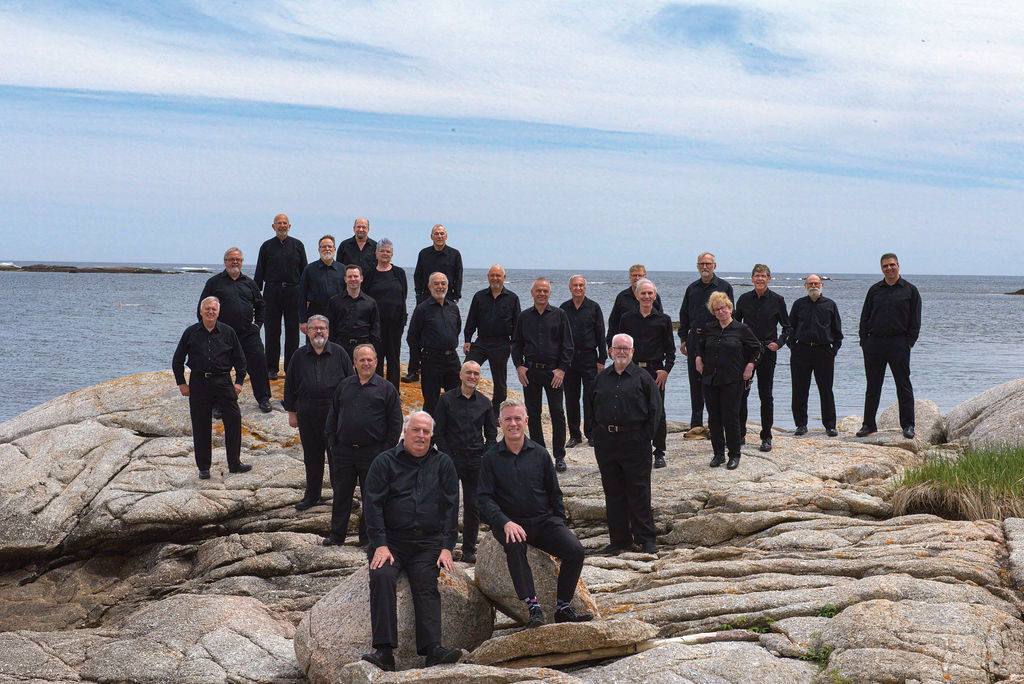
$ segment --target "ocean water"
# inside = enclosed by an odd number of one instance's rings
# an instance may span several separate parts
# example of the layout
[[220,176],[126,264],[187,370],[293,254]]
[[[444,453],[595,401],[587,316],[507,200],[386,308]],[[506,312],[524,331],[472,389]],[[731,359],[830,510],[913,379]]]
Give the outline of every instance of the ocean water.
[[[169,368],[172,353],[184,328],[194,322],[196,302],[209,273],[184,273],[165,275],[31,273],[0,272],[0,356],[5,388],[0,394],[0,422],[62,394],[128,374]],[[922,333],[910,359],[916,397],[934,400],[943,412],[994,385],[1024,376],[1024,356],[1020,334],[1010,322],[1024,320],[1024,296],[1006,296],[1024,286],[1024,278],[980,276],[919,276],[909,273],[903,275],[919,287],[923,301]],[[837,302],[846,338],[837,358],[834,387],[839,418],[862,414],[865,372],[856,333],[865,291],[881,274],[822,274],[832,278],[825,282],[824,294]],[[510,270],[506,286],[518,294],[524,306],[530,305],[529,289],[535,276],[552,280],[552,302],[556,305],[569,298],[568,280],[577,270]],[[607,316],[615,296],[627,283],[625,271],[583,271],[577,271],[588,279],[588,296],[598,302]],[[667,311],[676,321],[685,286],[697,277],[694,271],[648,273],[658,288]],[[788,350],[780,351],[775,380],[775,423],[782,428],[793,428]],[[679,355],[667,386],[666,405],[670,420],[689,421],[689,401],[683,356]],[[804,294],[801,274],[775,274],[771,286],[790,303]],[[472,293],[486,286],[486,269],[466,269],[461,308],[465,319]],[[749,286],[749,274],[718,272],[718,276],[731,280],[738,296]],[[821,425],[817,393],[812,383],[809,405],[810,426]],[[887,374],[880,408],[896,401],[892,380]],[[750,420],[759,421],[755,387],[750,403]],[[170,270],[187,264],[143,264]],[[513,369],[509,369],[510,389],[519,389]],[[208,265],[214,273],[222,267]]]

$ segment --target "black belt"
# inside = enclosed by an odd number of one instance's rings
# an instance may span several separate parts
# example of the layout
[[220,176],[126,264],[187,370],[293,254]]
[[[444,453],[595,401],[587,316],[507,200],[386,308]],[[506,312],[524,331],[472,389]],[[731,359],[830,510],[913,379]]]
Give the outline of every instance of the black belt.
[[455,355],[456,351],[451,349],[447,350],[435,350],[423,348],[422,353],[424,355],[433,355],[448,356]]
[[639,430],[643,424],[613,425],[599,426],[603,429],[611,433],[618,433]]
[[272,282],[266,282],[265,285],[279,286],[285,288],[298,286],[299,283]]
[[350,338],[343,341],[348,344],[354,345],[362,343],[368,343],[370,338]]
[[545,370],[550,369],[557,369],[557,363],[542,363],[529,361],[525,361],[524,364],[528,367],[532,368]]
[[705,330],[702,328],[691,328],[689,332],[697,334],[702,334]]
[[822,346],[831,346],[831,343],[825,342],[800,341],[799,341],[798,340],[798,344],[806,345],[811,347]]
[[215,372],[217,373],[203,372],[199,374],[205,378],[228,376],[230,375],[230,370],[225,372]]

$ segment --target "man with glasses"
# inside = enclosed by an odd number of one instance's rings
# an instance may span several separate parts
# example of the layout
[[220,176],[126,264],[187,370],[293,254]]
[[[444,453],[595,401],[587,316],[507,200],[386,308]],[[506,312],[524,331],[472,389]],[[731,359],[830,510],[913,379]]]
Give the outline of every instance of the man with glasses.
[[843,335],[839,313],[834,301],[822,295],[823,286],[822,279],[816,273],[806,277],[805,288],[808,294],[794,302],[789,315],[792,332],[789,342],[792,384],[792,412],[796,427],[793,435],[802,436],[808,432],[808,397],[812,373],[818,389],[821,405],[822,421],[828,436],[833,437],[838,435],[836,427],[836,412],[833,387],[835,357],[842,344]]
[[[299,321],[307,321],[313,314],[326,315],[331,297],[345,290],[345,273],[343,265],[335,262],[335,238],[331,235],[325,235],[318,241],[319,260],[308,265],[303,271],[299,284]],[[306,322],[300,324],[300,332],[308,335]]]
[[[636,292],[637,283],[641,280],[647,278],[646,267],[642,264],[634,264],[629,269],[628,274],[630,285],[616,295],[608,320],[607,337],[607,342],[610,346],[613,337],[619,330],[620,320],[623,314],[632,311],[636,311],[638,307]],[[664,312],[660,296],[656,296],[653,307],[660,312]]]
[[287,369],[290,360],[299,345],[298,286],[301,275],[307,264],[305,248],[301,241],[288,235],[291,226],[287,215],[281,213],[275,217],[272,226],[276,236],[261,244],[254,276],[255,283],[262,291],[265,302],[265,313],[264,334],[269,380],[277,380],[281,354],[281,320],[283,315],[285,344],[283,369]]

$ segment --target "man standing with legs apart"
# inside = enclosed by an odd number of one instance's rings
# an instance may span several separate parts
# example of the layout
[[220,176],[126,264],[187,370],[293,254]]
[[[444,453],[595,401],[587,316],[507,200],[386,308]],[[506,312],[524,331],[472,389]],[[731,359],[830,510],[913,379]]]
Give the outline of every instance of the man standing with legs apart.
[[542,394],[546,394],[552,426],[552,436],[556,471],[566,471],[565,454],[566,432],[562,385],[565,373],[572,361],[574,346],[567,315],[562,309],[549,306],[550,281],[541,278],[534,281],[531,292],[535,304],[521,313],[513,335],[511,353],[524,393],[529,420],[530,439],[544,447],[542,416]]
[[544,447],[525,437],[526,408],[517,400],[506,400],[501,407],[499,420],[504,438],[485,454],[482,462],[479,495],[481,510],[495,538],[504,548],[512,581],[519,598],[528,605],[530,629],[545,624],[543,611],[537,599],[533,577],[527,558],[527,544],[561,559],[557,583],[555,622],[580,622],[592,620],[593,615],[577,613],[570,605],[581,573],[585,552],[578,539],[567,527],[562,495],[550,456]]
[[818,389],[821,403],[822,421],[828,436],[833,437],[838,435],[836,428],[836,411],[833,391],[834,359],[842,343],[843,336],[840,317],[835,303],[822,295],[822,279],[816,274],[810,274],[804,283],[808,295],[795,301],[790,312],[790,322],[793,332],[788,344],[791,352],[792,400],[792,412],[796,427],[793,435],[800,436],[807,433],[808,413],[808,397],[812,373]]
[[265,313],[264,336],[269,380],[277,380],[281,355],[281,320],[283,315],[285,344],[283,369],[287,369],[290,359],[299,346],[298,287],[301,275],[307,264],[305,248],[301,241],[288,235],[291,226],[287,215],[280,214],[274,217],[273,228],[276,235],[262,244],[260,248],[254,278],[256,284],[262,291],[265,302]]
[[[506,275],[502,266],[495,264],[489,270],[487,275],[489,287],[474,293],[466,321],[464,333],[465,343],[463,349],[466,359],[482,364],[486,359],[489,364],[493,385],[492,405],[496,416],[499,406],[507,396],[507,364],[510,354],[511,339],[521,307],[518,295],[504,287]],[[476,341],[471,341],[474,333],[478,336]]]
[[314,315],[307,322],[309,342],[298,350],[286,370],[283,405],[289,416],[289,426],[298,429],[303,452],[306,480],[305,492],[302,500],[294,506],[298,510],[305,510],[320,502],[325,459],[328,455],[326,446],[325,427],[331,401],[340,382],[354,372],[351,358],[343,347],[328,341],[329,321],[324,316]]
[[453,459],[463,491],[463,533],[462,562],[475,563],[480,518],[477,491],[481,459],[484,452],[495,444],[497,433],[496,421],[490,401],[476,389],[480,380],[480,365],[473,361],[465,361],[460,372],[461,388],[443,393],[436,406],[436,421],[435,440],[438,448]]
[[599,374],[591,398],[596,425],[594,434],[595,450],[605,496],[610,542],[602,553],[616,555],[636,545],[645,553],[657,553],[656,536],[651,505],[651,455],[652,437],[663,412],[661,395],[653,377],[632,363],[634,341],[628,334],[620,333],[613,338],[610,353],[614,364]]
[[[216,297],[210,296],[203,299],[200,304],[201,322],[190,326],[183,334],[172,357],[172,369],[181,395],[188,397],[196,462],[200,479],[210,479],[212,408],[219,405],[223,416],[226,454],[230,472],[248,472],[252,466],[240,463],[241,425],[237,396],[241,391],[246,371],[246,360],[240,342],[231,327],[218,321],[220,304]],[[191,372],[187,385],[184,376],[186,358]],[[235,370],[235,383],[231,382],[230,371],[233,366]]]
[[[768,288],[771,278],[769,266],[757,263],[752,270],[753,291],[746,292],[739,297],[734,316],[736,320],[747,324],[762,343],[762,356],[756,368],[756,374],[761,410],[760,452],[769,452],[772,448],[772,428],[774,417],[773,381],[777,358],[777,350],[786,343],[791,332],[787,310],[783,297]],[[744,391],[741,407],[741,429],[745,434],[748,414],[747,401],[751,386],[747,386]],[[777,332],[780,325],[782,329],[781,335]]]
[[[607,359],[607,355],[603,314],[599,305],[585,296],[587,281],[582,275],[573,275],[568,282],[572,298],[559,305],[568,317],[572,335],[574,351],[572,360],[563,380],[569,436],[566,448],[572,448],[582,443],[584,435],[589,442],[592,436],[593,423],[590,403],[587,399],[593,391],[593,385],[598,373],[603,370]],[[583,399],[583,431],[580,430],[580,405],[581,395]]]
[[915,433],[914,397],[910,376],[910,351],[920,334],[922,303],[918,288],[901,277],[898,259],[892,252],[881,256],[883,279],[869,288],[862,311],[859,328],[859,339],[863,351],[866,380],[865,406],[862,426],[856,436],[862,437],[877,431],[876,417],[886,365],[890,367],[897,392],[900,425],[905,438],[913,440]]
[[[446,297],[449,301],[456,303],[461,299],[461,291],[463,279],[463,266],[460,252],[446,244],[447,240],[446,228],[438,223],[431,230],[432,245],[421,250],[418,255],[414,275],[414,287],[417,305],[432,298],[429,286],[429,279],[432,274],[438,272],[446,276],[448,286]],[[407,375],[402,377],[402,381],[409,383],[418,380],[419,367],[411,357]]]
[[725,293],[731,301],[735,301],[731,285],[715,275],[716,261],[714,255],[707,251],[698,255],[697,266],[700,278],[689,285],[685,291],[680,310],[678,334],[681,340],[680,351],[687,359],[687,365],[691,411],[690,429],[686,435],[690,437],[699,437],[707,434],[707,430],[703,427],[703,416],[704,404],[701,374],[697,371],[694,363],[698,341],[706,326],[716,320],[706,307],[711,293],[717,291]]
[[417,305],[411,318],[407,338],[410,354],[410,367],[414,363],[422,369],[422,390],[424,410],[433,415],[441,390],[447,391],[459,386],[459,360],[457,352],[458,339],[461,328],[461,317],[457,304],[446,299],[448,281],[444,273],[435,273],[430,276],[429,283],[432,298]]
[[409,415],[405,425],[403,442],[383,452],[375,459],[368,472],[365,493],[366,520],[370,543],[368,548],[372,645],[375,651],[361,657],[386,672],[395,670],[393,650],[398,647],[398,630],[396,589],[398,574],[404,569],[408,577],[415,614],[417,653],[426,656],[426,667],[458,662],[463,652],[442,647],[440,595],[437,586],[440,568],[454,572],[452,553],[457,537],[458,505],[458,482],[454,466],[447,455],[430,446],[434,420],[426,412],[418,411]]

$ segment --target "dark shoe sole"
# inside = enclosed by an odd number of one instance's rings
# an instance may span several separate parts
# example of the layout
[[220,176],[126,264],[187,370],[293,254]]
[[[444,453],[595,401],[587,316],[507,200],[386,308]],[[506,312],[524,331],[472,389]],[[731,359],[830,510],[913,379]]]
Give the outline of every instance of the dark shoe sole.
[[232,468],[234,469],[229,468],[229,472],[233,474],[238,474],[248,472],[252,470],[252,466],[249,464],[244,464],[236,468]]
[[361,655],[361,660],[368,662],[382,670],[388,672],[395,672],[395,666],[393,663],[389,663],[377,658],[375,654],[370,653]]

